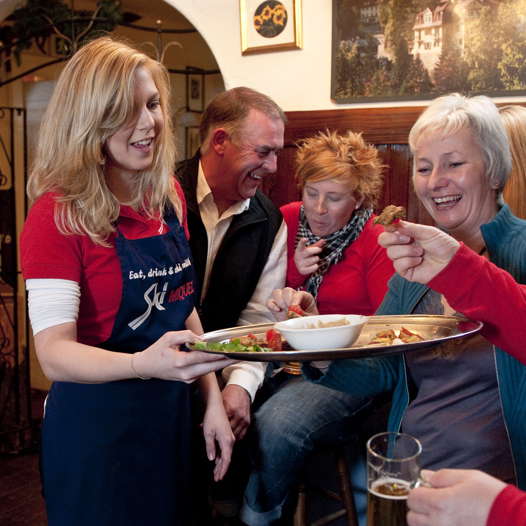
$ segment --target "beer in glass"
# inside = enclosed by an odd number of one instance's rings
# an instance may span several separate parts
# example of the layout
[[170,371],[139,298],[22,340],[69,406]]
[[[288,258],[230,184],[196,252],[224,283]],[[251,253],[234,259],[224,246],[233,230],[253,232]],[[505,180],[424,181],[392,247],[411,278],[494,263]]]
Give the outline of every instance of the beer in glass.
[[420,470],[419,459],[422,449],[420,442],[408,434],[387,432],[372,436],[367,443],[368,504],[368,526],[406,526],[407,498],[410,490],[418,483]]

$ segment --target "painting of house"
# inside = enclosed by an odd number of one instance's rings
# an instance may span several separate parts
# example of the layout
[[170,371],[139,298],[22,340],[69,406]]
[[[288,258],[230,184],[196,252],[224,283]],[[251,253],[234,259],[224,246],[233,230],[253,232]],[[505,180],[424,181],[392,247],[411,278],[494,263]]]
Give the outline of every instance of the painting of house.
[[359,101],[425,99],[453,91],[459,91],[467,94],[484,93],[491,95],[523,95],[526,91],[526,0],[333,0],[333,43],[331,96],[335,102],[345,103]]
[[443,2],[433,10],[428,7],[424,10],[416,15],[413,30],[413,40],[410,52],[413,57],[419,56],[422,61],[425,68],[431,75],[434,68],[438,62],[442,51],[442,45],[444,41],[444,32],[447,25],[447,21],[444,17],[447,8],[451,2]]

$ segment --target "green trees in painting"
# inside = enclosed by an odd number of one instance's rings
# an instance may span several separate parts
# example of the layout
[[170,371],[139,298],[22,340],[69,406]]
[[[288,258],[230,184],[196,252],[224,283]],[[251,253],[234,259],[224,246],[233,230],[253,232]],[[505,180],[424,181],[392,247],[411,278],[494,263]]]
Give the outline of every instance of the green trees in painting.
[[526,90],[526,0],[446,0],[334,0],[333,61],[333,98],[341,102],[362,97],[401,98],[433,97],[444,92],[459,91],[465,93],[483,92],[488,94],[509,91]]

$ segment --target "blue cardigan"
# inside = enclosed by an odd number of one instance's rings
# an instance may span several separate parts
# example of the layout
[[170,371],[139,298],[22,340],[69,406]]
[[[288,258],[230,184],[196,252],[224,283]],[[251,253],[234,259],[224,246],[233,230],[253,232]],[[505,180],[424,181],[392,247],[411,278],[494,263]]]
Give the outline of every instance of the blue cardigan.
[[[404,413],[409,403],[409,393],[405,358],[402,354],[386,357],[334,361],[325,375],[312,381],[362,397],[374,396],[383,392],[392,391],[392,402],[388,425],[389,430],[399,430]],[[510,440],[510,445],[515,465],[518,485],[521,489],[526,490],[526,366],[497,347],[495,357],[499,391],[504,419]],[[514,216],[505,204],[491,222],[482,226],[481,231],[484,238],[490,259],[493,263],[509,272],[519,283],[526,283],[526,222]],[[380,315],[411,314],[418,302],[428,290],[427,286],[407,281],[396,274],[390,279],[388,291],[376,314]],[[307,367],[305,371],[307,376],[311,376]],[[526,317],[525,313],[516,313],[522,316]]]

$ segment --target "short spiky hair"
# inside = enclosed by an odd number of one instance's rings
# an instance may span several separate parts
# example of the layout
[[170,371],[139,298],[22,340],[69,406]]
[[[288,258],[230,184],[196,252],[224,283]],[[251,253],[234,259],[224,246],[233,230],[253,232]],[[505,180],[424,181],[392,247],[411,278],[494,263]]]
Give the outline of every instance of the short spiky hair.
[[307,182],[316,182],[329,179],[334,179],[349,186],[356,197],[363,197],[363,206],[367,208],[375,206],[382,190],[383,184],[383,166],[378,151],[374,146],[366,144],[360,133],[356,133],[349,131],[344,134],[339,134],[327,130],[300,142],[296,157],[296,180],[301,191]]

